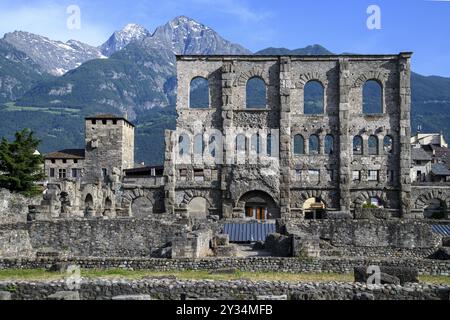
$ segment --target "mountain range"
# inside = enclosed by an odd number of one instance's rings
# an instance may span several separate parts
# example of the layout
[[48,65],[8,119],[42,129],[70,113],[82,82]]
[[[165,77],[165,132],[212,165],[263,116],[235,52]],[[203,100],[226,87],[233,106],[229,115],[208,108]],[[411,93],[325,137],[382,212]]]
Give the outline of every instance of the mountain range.
[[[185,16],[179,16],[152,32],[136,24],[129,24],[121,30],[117,31],[101,46],[95,47],[73,40],[63,42],[51,40],[45,37],[22,31],[7,33],[0,41],[0,136],[11,137],[15,131],[23,127],[30,127],[42,141],[41,152],[83,146],[83,117],[95,113],[107,113],[125,114],[136,123],[136,160],[159,165],[163,159],[163,136],[165,128],[175,128],[176,68],[175,54],[253,54],[250,50],[223,38],[211,28]],[[434,76],[428,77],[412,73],[412,125],[414,129],[419,123],[424,131],[442,131],[450,138],[450,78]],[[267,48],[254,53],[264,55],[285,54],[300,55],[334,54],[318,44],[292,50],[281,48]]]

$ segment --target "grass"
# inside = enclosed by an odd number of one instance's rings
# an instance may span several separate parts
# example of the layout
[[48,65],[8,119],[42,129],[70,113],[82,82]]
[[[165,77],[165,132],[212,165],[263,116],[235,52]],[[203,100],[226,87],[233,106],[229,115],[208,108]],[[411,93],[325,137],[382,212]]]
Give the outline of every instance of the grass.
[[[353,282],[353,274],[321,273],[287,273],[265,272],[251,273],[253,272],[242,272],[238,271],[230,274],[210,274],[206,271],[189,270],[187,271],[166,271],[164,272],[145,270],[107,269],[85,269],[81,270],[81,277],[91,279],[103,279],[120,278],[134,280],[138,280],[147,277],[153,277],[174,276],[178,279],[189,280],[208,280],[225,281],[243,279],[254,281],[276,281],[299,282]],[[44,280],[53,280],[64,279],[67,275],[63,273],[54,272],[50,272],[43,269],[5,269],[0,271],[0,281],[10,280],[14,281],[21,280],[31,280],[35,281]],[[435,284],[443,284],[450,285],[450,277],[446,276],[419,276],[420,282]]]

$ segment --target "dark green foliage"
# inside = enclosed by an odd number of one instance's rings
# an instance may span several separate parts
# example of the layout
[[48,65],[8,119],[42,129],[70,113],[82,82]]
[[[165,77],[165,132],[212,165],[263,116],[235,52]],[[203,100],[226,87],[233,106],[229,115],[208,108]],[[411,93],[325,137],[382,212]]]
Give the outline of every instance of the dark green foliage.
[[15,141],[9,142],[6,138],[2,138],[0,145],[0,188],[5,188],[11,191],[23,193],[29,195],[35,194],[39,191],[35,183],[45,178],[42,168],[43,160],[42,155],[34,154],[38,148],[39,140],[35,139],[32,132],[27,129],[15,133]]

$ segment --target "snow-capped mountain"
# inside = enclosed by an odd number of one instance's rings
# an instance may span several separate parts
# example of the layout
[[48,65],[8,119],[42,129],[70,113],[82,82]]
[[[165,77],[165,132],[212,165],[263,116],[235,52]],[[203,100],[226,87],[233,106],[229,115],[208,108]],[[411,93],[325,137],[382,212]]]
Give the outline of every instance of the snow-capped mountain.
[[152,35],[147,29],[137,24],[131,24],[126,25],[122,30],[114,32],[114,34],[102,45],[100,47],[101,52],[106,56],[110,56],[116,52],[121,50],[126,47],[130,43],[135,41],[139,41]]
[[68,71],[76,68],[86,61],[98,58],[106,58],[101,53],[99,49],[75,40],[70,40],[65,43],[60,41],[55,41],[43,36],[21,31],[14,32],[5,34],[3,40],[11,45],[18,50],[22,51],[43,69],[50,74],[58,76],[63,74]]
[[251,54],[251,52],[240,45],[231,42],[224,39],[216,32],[212,29],[186,16],[178,16],[164,25],[157,28],[152,36],[145,39],[146,45],[148,47],[169,49],[175,54]]

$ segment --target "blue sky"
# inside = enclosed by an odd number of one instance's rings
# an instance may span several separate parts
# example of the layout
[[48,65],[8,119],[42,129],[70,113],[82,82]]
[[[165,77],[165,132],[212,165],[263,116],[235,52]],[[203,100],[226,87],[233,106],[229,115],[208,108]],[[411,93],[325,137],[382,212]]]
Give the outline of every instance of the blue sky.
[[[0,0],[0,34],[17,30],[22,30],[40,34],[59,40],[75,39],[94,45],[100,45],[116,30],[131,22],[140,24],[151,30],[178,15],[186,15],[211,27],[228,40],[238,43],[254,51],[269,47],[285,47],[293,49],[317,43],[336,53],[348,52],[361,53],[396,53],[402,51],[414,51],[413,62],[414,71],[427,75],[440,75],[450,77],[450,1],[402,0],[277,0],[129,0],[123,1],[115,0]],[[68,15],[65,11],[69,5],[78,5],[81,10],[81,30],[70,30],[65,26]],[[381,11],[381,30],[368,30],[366,22],[369,15],[366,11],[369,5],[378,5]]]

